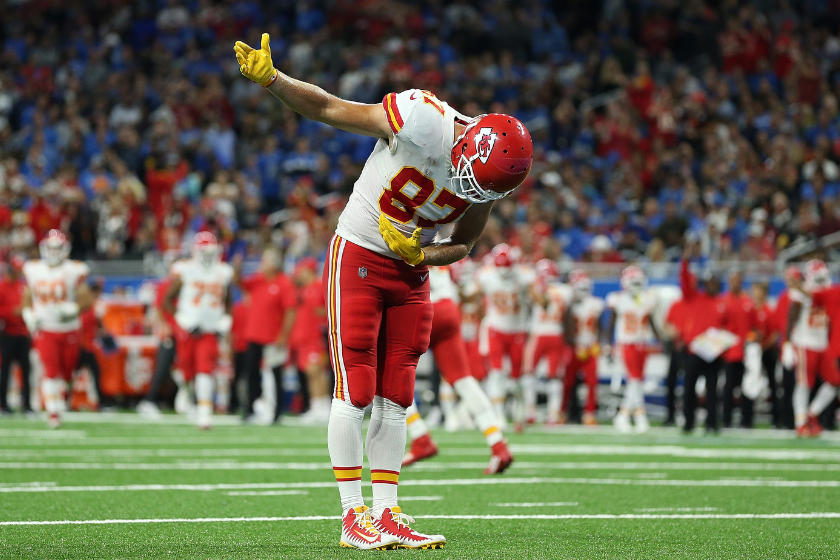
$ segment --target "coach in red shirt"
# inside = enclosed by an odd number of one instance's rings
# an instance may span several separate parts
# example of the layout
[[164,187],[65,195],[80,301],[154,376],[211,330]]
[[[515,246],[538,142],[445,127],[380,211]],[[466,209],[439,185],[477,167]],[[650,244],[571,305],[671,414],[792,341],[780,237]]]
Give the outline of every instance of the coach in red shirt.
[[236,278],[242,290],[248,294],[251,302],[251,309],[245,330],[245,339],[248,343],[246,354],[246,364],[248,383],[248,401],[244,409],[246,420],[252,416],[254,401],[261,395],[261,362],[266,358],[266,366],[274,372],[276,383],[276,397],[275,422],[279,419],[283,404],[282,366],[286,363],[288,355],[287,346],[289,335],[295,320],[296,288],[289,278],[281,272],[281,255],[275,248],[268,248],[263,252],[258,272],[240,281],[238,272]]
[[[729,291],[721,296],[720,300],[724,303],[726,311],[726,321],[724,328],[738,336],[738,342],[723,354],[725,381],[723,392],[723,426],[727,428],[731,427],[734,402],[734,391],[736,387],[740,387],[745,371],[744,361],[745,353],[745,345],[749,342],[755,341],[758,328],[758,321],[754,303],[751,298],[743,289],[743,272],[739,269],[733,269],[729,275]],[[747,398],[742,392],[740,401],[742,416],[741,424],[745,428],[753,428],[753,401]]]
[[684,405],[685,419],[684,432],[689,433],[693,430],[697,403],[696,384],[697,378],[704,375],[706,382],[706,398],[707,410],[706,431],[717,432],[717,387],[718,375],[722,365],[721,357],[709,362],[691,352],[690,346],[694,339],[711,328],[723,328],[726,323],[726,306],[719,298],[721,283],[717,275],[708,270],[703,276],[703,291],[698,289],[696,277],[690,273],[688,258],[684,258],[681,267],[680,278],[684,304],[685,318],[683,325],[683,332],[687,349],[686,356],[686,371],[684,395]]
[[21,315],[21,301],[26,284],[21,272],[24,260],[14,257],[8,264],[6,272],[0,279],[0,414],[5,414],[10,412],[7,405],[7,392],[12,363],[17,363],[21,369],[22,377],[22,385],[21,394],[24,412],[32,412],[30,405],[30,363],[29,356],[31,345],[31,338]]

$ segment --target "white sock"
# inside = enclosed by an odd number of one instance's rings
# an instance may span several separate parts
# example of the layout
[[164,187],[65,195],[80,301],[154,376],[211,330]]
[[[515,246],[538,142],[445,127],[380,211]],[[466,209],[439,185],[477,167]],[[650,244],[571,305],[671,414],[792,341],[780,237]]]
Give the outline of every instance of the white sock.
[[793,391],[792,400],[795,422],[795,426],[798,428],[805,424],[807,420],[808,403],[810,390],[807,385],[797,383]]
[[373,498],[372,511],[374,516],[379,517],[385,508],[392,508],[398,506],[397,495],[399,474],[406,445],[406,409],[393,401],[375,395],[366,440],[367,457],[370,465]]
[[504,406],[506,394],[505,388],[506,374],[501,370],[492,370],[488,373],[487,382],[487,395],[494,408],[499,419],[505,419]]
[[450,384],[442,380],[439,387],[439,401],[441,410],[446,418],[452,421],[450,416],[454,417],[456,414],[455,409],[457,402],[457,397]]
[[828,383],[823,383],[818,390],[808,409],[808,414],[815,416],[819,416],[831,403],[837,396],[838,388]]
[[327,395],[322,397],[314,397],[310,399],[310,411],[323,412],[329,411],[330,407],[330,399]]
[[535,374],[523,374],[520,379],[520,383],[525,409],[525,419],[534,417],[536,413],[536,407],[537,397],[536,384],[537,380]]
[[547,389],[547,403],[548,421],[555,422],[559,421],[562,396],[562,381],[557,378],[552,378],[548,380]]
[[492,447],[496,443],[503,440],[503,433],[501,429],[500,420],[495,411],[492,404],[476,379],[471,376],[456,380],[454,388],[468,408],[478,428],[483,434],[488,445]]
[[214,381],[211,375],[203,373],[198,373],[195,378],[194,387],[197,404],[197,415],[200,423],[207,421],[208,423],[213,411],[213,401]]
[[414,401],[411,406],[406,411],[406,423],[408,431],[408,434],[412,441],[428,434],[428,428],[425,422],[420,415],[419,411]]
[[361,479],[364,448],[362,437],[362,425],[364,417],[364,409],[356,407],[342,400],[332,399],[328,429],[328,445],[331,461],[338,485],[343,513],[349,509],[364,505],[361,488]]
[[65,382],[61,379],[44,378],[42,382],[42,390],[44,401],[44,409],[49,414],[59,414],[63,409],[63,399],[62,395]]
[[633,379],[628,379],[626,385],[624,398],[621,406],[632,412],[640,408],[644,408],[644,398],[643,385],[641,380]]

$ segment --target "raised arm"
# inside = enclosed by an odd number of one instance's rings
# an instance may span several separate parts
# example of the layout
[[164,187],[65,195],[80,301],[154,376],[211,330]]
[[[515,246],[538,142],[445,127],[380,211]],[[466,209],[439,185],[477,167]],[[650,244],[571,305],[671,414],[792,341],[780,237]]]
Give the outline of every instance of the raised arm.
[[689,260],[685,258],[682,261],[680,272],[680,284],[682,291],[684,300],[690,300],[695,296],[697,291],[696,284],[696,278],[691,273],[689,269]]
[[263,33],[261,40],[261,49],[255,49],[240,41],[236,42],[234,48],[241,72],[244,76],[265,87],[277,98],[294,111],[305,117],[351,132],[373,137],[391,139],[392,134],[384,107],[380,104],[362,104],[341,99],[312,84],[292,78],[275,69],[271,57],[268,33]]

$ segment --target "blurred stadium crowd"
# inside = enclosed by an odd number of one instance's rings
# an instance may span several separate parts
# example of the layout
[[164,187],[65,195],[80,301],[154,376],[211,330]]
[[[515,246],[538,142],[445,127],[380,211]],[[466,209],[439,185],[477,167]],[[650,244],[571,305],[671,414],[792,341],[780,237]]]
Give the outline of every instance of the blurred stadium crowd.
[[504,110],[525,122],[535,141],[535,163],[530,179],[512,197],[500,202],[477,250],[479,257],[500,241],[521,245],[536,257],[604,262],[677,260],[687,234],[708,259],[772,260],[788,244],[840,231],[840,112],[840,4],[834,0],[686,0],[471,2],[197,0],[111,1],[9,0],[0,27],[0,251],[27,254],[50,228],[64,229],[73,241],[73,259],[141,258],[149,252],[175,255],[196,230],[211,229],[224,241],[228,252],[256,255],[269,240],[282,243],[289,254],[320,256],[373,141],[301,119],[240,75],[232,50],[233,41],[271,33],[277,67],[348,99],[376,104],[387,93],[414,87],[428,88],[466,114]]

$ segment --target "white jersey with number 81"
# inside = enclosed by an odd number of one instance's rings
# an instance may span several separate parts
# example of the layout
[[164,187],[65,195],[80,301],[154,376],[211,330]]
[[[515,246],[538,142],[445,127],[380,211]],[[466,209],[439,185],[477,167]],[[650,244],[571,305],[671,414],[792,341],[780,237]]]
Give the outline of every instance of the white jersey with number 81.
[[172,267],[172,274],[181,280],[182,286],[178,296],[178,300],[175,318],[179,326],[186,331],[191,331],[197,329],[203,332],[219,332],[219,322],[226,313],[225,300],[230,283],[233,277],[233,270],[230,265],[220,262],[215,263],[209,267],[201,265],[193,260],[185,260],[174,263]]

